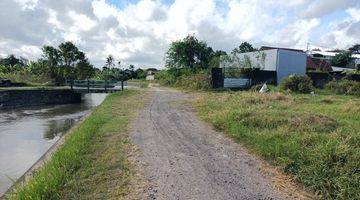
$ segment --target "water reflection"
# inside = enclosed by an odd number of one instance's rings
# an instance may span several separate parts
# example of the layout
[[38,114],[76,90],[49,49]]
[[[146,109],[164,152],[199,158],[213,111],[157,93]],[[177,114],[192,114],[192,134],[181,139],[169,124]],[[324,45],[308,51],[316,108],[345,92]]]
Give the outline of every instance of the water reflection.
[[44,135],[44,139],[46,139],[50,140],[55,138],[56,136],[60,136],[68,131],[75,123],[78,119],[73,119],[69,118],[71,119],[59,120],[53,120],[49,121],[49,123],[45,131]]
[[83,102],[78,104],[59,105],[53,106],[39,107],[28,109],[22,109],[5,112],[0,112],[0,197],[12,184],[11,178],[15,180],[18,178],[28,169],[59,139],[61,135],[70,129],[80,118],[88,113],[93,107],[98,105],[103,101],[107,94],[86,94],[83,98]]

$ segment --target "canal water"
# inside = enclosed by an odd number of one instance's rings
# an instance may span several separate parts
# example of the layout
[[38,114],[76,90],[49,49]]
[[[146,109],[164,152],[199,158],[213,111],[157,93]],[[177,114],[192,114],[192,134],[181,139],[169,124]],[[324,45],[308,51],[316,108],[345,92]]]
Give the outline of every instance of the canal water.
[[105,98],[107,94],[84,94],[82,103],[51,106],[37,107],[29,109],[20,109],[4,112],[0,110],[0,197],[13,183],[13,182],[23,175],[63,134],[71,128],[80,118],[89,113],[92,108],[100,104]]

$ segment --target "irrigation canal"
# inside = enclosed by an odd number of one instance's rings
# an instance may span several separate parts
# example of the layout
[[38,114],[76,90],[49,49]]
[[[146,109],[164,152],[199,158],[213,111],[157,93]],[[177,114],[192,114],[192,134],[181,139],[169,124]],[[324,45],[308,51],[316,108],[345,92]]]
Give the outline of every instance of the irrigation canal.
[[100,104],[105,98],[107,94],[101,93],[93,93],[89,94],[84,94],[82,103],[51,106],[36,107],[29,109],[20,109],[8,111],[0,111],[0,197],[13,183],[13,182],[23,175],[52,145],[82,117],[88,113],[89,113],[92,108]]

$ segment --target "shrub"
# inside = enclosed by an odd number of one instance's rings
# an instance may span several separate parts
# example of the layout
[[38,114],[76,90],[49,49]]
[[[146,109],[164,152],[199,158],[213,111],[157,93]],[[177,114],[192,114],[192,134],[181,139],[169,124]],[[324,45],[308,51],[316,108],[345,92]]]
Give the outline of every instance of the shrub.
[[169,71],[163,70],[155,74],[155,79],[162,85],[173,85],[176,81],[176,76],[171,73],[167,72]]
[[325,88],[339,94],[353,95],[360,96],[360,82],[355,81],[351,80],[343,79],[339,81],[334,80],[328,83],[325,87]]
[[210,81],[209,73],[206,71],[202,71],[195,73],[191,74],[187,74],[183,75],[176,81],[175,85],[176,87],[180,87],[192,90],[206,90],[211,88]]
[[281,89],[290,91],[291,92],[308,93],[312,91],[314,89],[312,84],[312,80],[307,76],[296,75],[292,75],[284,79],[280,86]]

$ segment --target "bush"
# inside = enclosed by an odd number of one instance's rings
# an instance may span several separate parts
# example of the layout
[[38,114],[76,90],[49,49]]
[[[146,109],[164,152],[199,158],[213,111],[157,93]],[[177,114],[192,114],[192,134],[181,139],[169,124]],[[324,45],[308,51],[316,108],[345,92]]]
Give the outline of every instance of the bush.
[[207,70],[194,70],[182,68],[183,69],[170,68],[172,69],[162,70],[155,75],[155,80],[162,85],[180,87],[185,89],[196,90],[203,90],[211,88],[209,71]]
[[163,70],[159,71],[159,72],[155,74],[155,80],[162,85],[173,85],[176,81],[176,76],[175,76],[167,71],[166,70]]
[[358,82],[356,81],[343,79],[339,81],[334,80],[328,83],[325,87],[325,88],[339,94],[353,95],[360,96],[360,82]]
[[281,89],[290,91],[290,92],[309,93],[314,89],[312,84],[312,80],[307,76],[296,75],[292,75],[284,79],[280,86]]
[[6,73],[1,73],[0,71],[0,78],[7,79],[11,80],[11,82],[30,86],[43,85],[50,83],[53,80],[46,76],[38,76],[25,71],[24,72]]
[[196,73],[190,74],[185,74],[183,75],[176,81],[175,86],[177,87],[181,87],[186,89],[195,90],[206,90],[211,88],[209,73],[206,71],[201,71]]

